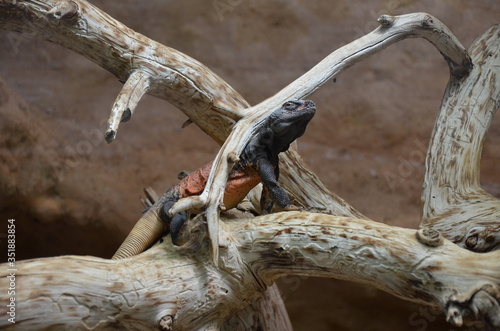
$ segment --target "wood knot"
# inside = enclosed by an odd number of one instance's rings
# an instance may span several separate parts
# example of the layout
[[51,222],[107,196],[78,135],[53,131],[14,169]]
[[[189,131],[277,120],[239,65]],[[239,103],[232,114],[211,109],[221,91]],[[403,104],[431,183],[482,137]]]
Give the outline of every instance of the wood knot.
[[424,19],[422,20],[421,25],[423,29],[430,29],[434,27],[434,21],[431,15],[426,15]]
[[228,162],[234,164],[239,162],[240,160],[240,158],[235,154],[237,153],[231,152],[230,152],[227,157]]
[[463,321],[462,310],[458,305],[452,303],[448,305],[446,313],[446,321],[454,325],[455,326],[461,327],[463,325]]
[[466,239],[465,244],[467,248],[472,250],[473,249],[475,248],[478,242],[478,235],[474,235],[470,236]]
[[47,12],[47,14],[57,19],[63,19],[67,20],[72,18],[76,16],[78,14],[79,8],[77,4],[73,1],[69,0],[71,1],[62,1],[60,2],[54,7]]
[[[500,310],[498,305],[498,301],[500,297],[500,288],[493,284],[489,284],[487,283],[466,294],[456,295],[454,294],[449,297],[446,304],[446,321],[458,327],[464,326],[464,320],[469,317],[470,312],[474,312],[476,320],[486,322],[492,321],[489,316],[499,316]],[[498,320],[492,323],[493,329],[498,330],[499,325]],[[478,326],[482,324],[481,322]]]
[[386,28],[392,26],[395,20],[396,19],[392,16],[386,15],[381,15],[378,19],[377,21],[381,24],[381,26]]
[[442,235],[437,231],[432,229],[426,228],[425,228],[418,230],[416,233],[416,237],[418,241],[422,244],[432,247],[436,247],[440,246],[444,244],[444,239]]
[[132,112],[130,108],[127,108],[123,111],[120,122],[126,122],[130,120],[132,116]]
[[160,321],[158,326],[159,330],[164,331],[169,331],[173,330],[173,326],[174,318],[172,315],[165,315],[167,316],[162,317]]

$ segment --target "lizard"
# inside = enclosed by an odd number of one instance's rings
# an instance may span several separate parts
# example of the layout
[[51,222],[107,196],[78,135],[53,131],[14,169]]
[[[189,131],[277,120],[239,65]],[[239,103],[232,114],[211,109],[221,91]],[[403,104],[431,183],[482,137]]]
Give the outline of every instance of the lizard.
[[[278,184],[279,172],[279,153],[286,151],[292,142],[304,134],[308,123],[313,118],[316,108],[315,103],[310,100],[290,100],[271,113],[247,144],[240,155],[239,160],[233,167],[229,175],[224,194],[223,203],[227,210],[236,207],[254,187],[261,182],[269,194],[271,201],[285,210],[294,208],[285,190]],[[169,216],[169,210],[179,199],[190,196],[201,195],[206,185],[212,164],[211,162],[182,178],[179,183],[169,189],[148,209],[144,213],[113,257],[113,259],[125,258],[139,254],[153,244],[165,231],[169,230],[174,245],[180,245],[179,234],[188,217],[187,211]],[[272,203],[265,206],[267,211],[272,207]]]

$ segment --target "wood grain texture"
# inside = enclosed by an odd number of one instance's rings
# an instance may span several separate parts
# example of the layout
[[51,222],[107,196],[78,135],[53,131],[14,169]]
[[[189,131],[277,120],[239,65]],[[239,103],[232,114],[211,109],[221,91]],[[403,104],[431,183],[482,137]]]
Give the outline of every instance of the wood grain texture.
[[[499,315],[498,307],[500,279],[500,251],[480,254],[463,249],[447,240],[435,247],[424,244],[416,239],[416,230],[394,227],[372,221],[305,212],[284,212],[248,219],[231,219],[223,222],[219,232],[221,261],[218,269],[210,263],[205,219],[199,217],[191,226],[193,241],[188,247],[180,248],[173,246],[169,237],[142,254],[127,259],[109,260],[91,257],[67,256],[24,261],[18,263],[17,285],[18,317],[14,326],[28,331],[60,326],[66,329],[74,327],[109,329],[154,329],[164,316],[170,316],[175,330],[203,330],[210,326],[223,329],[224,322],[262,295],[263,290],[284,275],[302,275],[343,279],[372,285],[407,300],[442,308],[450,316],[449,320],[458,325],[469,319],[495,325],[494,318]],[[0,275],[0,287],[5,288],[8,283],[4,269]],[[484,295],[498,304],[486,305],[482,299]],[[232,324],[233,330],[247,330],[243,324]],[[2,318],[0,325],[9,331],[9,323]],[[5,314],[6,307],[0,307],[0,313]]]
[[[0,0],[0,28],[50,40],[83,55],[109,71],[126,84],[118,98],[109,123],[108,138],[114,138],[119,122],[130,115],[144,93],[167,100],[176,106],[218,143],[223,145],[215,160],[206,190],[199,197],[180,200],[176,211],[197,207],[207,209],[206,218],[199,217],[189,222],[191,240],[184,248],[173,247],[168,239],[139,255],[127,259],[115,260],[68,256],[18,262],[16,299],[19,313],[16,325],[24,330],[63,329],[262,330],[290,330],[291,326],[273,282],[284,275],[303,275],[347,279],[377,287],[404,299],[442,308],[453,325],[471,324],[490,329],[499,328],[500,279],[499,250],[481,254],[460,248],[431,230],[441,230],[446,237],[466,247],[492,251],[499,246],[498,228],[491,227],[498,211],[497,201],[480,189],[478,176],[480,149],[493,114],[498,107],[498,26],[488,31],[471,49],[474,67],[468,54],[451,32],[437,19],[423,12],[395,17],[382,16],[376,30],[335,51],[309,71],[273,96],[252,107],[229,85],[198,61],[135,32],[83,0],[37,0],[15,1]],[[449,65],[451,79],[443,100],[443,109],[437,122],[427,161],[427,173],[423,194],[424,206],[422,231],[392,227],[368,220],[341,198],[330,192],[292,150],[281,157],[282,183],[294,201],[306,209],[323,213],[303,212],[278,213],[249,219],[221,220],[219,207],[232,160],[239,154],[264,118],[286,100],[305,98],[351,66],[401,40],[414,37],[426,38],[439,50]],[[8,280],[4,267],[0,274],[0,288],[6,288]],[[476,220],[490,220],[486,228]],[[273,307],[271,316],[265,314],[266,307]],[[0,326],[14,328],[2,319]],[[457,225],[467,225],[449,235]],[[463,238],[473,230],[481,233]],[[3,305],[0,314],[7,313]]]
[[460,246],[480,252],[500,249],[500,200],[492,196],[480,187],[480,161],[485,138],[494,116],[500,105],[500,25],[496,25],[475,41],[470,50],[474,68],[466,77],[459,79],[452,77],[445,92],[440,112],[435,125],[427,156],[422,199],[423,205],[421,226],[433,228]]

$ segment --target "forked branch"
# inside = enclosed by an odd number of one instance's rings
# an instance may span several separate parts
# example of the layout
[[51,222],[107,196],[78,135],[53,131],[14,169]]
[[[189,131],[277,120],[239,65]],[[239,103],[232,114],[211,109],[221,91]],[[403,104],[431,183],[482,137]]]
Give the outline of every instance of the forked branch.
[[199,196],[188,197],[179,201],[171,210],[172,214],[191,209],[207,208],[207,218],[212,245],[213,259],[217,264],[217,227],[219,212],[219,207],[222,201],[225,187],[231,166],[230,155],[239,155],[259,126],[270,112],[279,107],[288,100],[303,99],[309,96],[343,71],[357,63],[396,42],[409,37],[421,37],[430,41],[443,55],[449,65],[452,77],[461,77],[469,72],[472,67],[471,61],[465,49],[447,27],[438,20],[430,15],[423,13],[419,13],[393,17],[384,15],[379,19],[381,26],[372,32],[335,51],[298,79],[273,96],[250,108],[245,115],[234,127],[230,135],[220,150],[215,160],[204,192]]
[[[85,1],[79,0],[36,0],[14,1],[0,0],[0,28],[27,33],[56,42],[83,55],[109,70],[126,84],[113,107],[107,138],[114,138],[120,121],[129,117],[144,93],[166,99],[177,107],[219,143],[225,142],[214,163],[207,188],[200,197],[180,201],[176,211],[193,207],[208,207],[207,218],[214,255],[206,252],[205,224],[193,221],[192,246],[181,249],[170,246],[168,240],[141,255],[128,259],[113,261],[84,257],[66,257],[20,262],[19,289],[17,295],[23,315],[20,320],[25,329],[40,329],[62,321],[68,326],[138,328],[173,324],[176,329],[193,329],[222,326],[222,322],[260,297],[267,286],[281,276],[297,274],[348,279],[371,284],[405,299],[442,307],[451,323],[459,326],[472,315],[484,326],[499,328],[499,252],[479,254],[464,250],[439,237],[422,230],[417,241],[415,231],[396,228],[361,219],[361,215],[342,200],[326,190],[317,177],[304,166],[296,153],[291,152],[283,157],[281,166],[285,186],[294,199],[304,207],[358,218],[344,218],[308,213],[291,213],[270,215],[249,220],[232,220],[218,229],[220,203],[231,164],[268,114],[287,100],[305,98],[352,65],[394,43],[408,37],[422,37],[434,44],[449,64],[453,84],[461,84],[471,67],[471,61],[463,47],[441,22],[429,15],[420,13],[395,17],[381,16],[381,26],[371,33],[334,52],[307,73],[272,97],[251,108],[245,100],[225,82],[200,63],[183,54],[155,42],[129,29]],[[221,264],[217,269],[208,262],[210,257]],[[5,286],[6,277],[1,277],[0,286]],[[216,255],[220,244],[221,250],[220,261]],[[453,129],[442,136],[454,136]]]
[[[152,40],[132,30],[84,0],[0,0],[0,29],[10,30],[51,41],[76,52],[103,67],[124,82],[129,86],[135,86],[134,74],[139,72],[147,77],[147,85],[138,90],[168,101],[186,114],[190,120],[197,125],[218,143],[222,144],[228,136],[235,121],[243,117],[244,110],[250,106],[241,96],[223,80],[204,65],[182,53]],[[293,168],[297,163],[304,171],[297,172],[293,183],[284,178],[284,185],[295,197],[303,197],[302,190],[319,192],[322,198],[316,201],[313,196],[308,199],[316,210],[347,216],[363,217],[360,213],[347,204],[344,200],[328,191],[318,179],[303,163],[298,156],[284,154],[280,162],[287,168]],[[109,123],[107,134],[109,140],[116,136],[118,126],[127,108],[133,109],[139,100],[137,96],[127,105],[130,93],[135,89],[124,88],[113,108]]]
[[[0,29],[19,32],[23,34],[48,40],[74,51],[103,67],[123,82],[130,80],[126,85],[136,86],[138,73],[143,77],[148,77],[146,94],[167,100],[181,110],[217,142],[222,143],[228,135],[233,120],[219,113],[233,113],[238,109],[248,108],[246,101],[224,81],[201,63],[182,53],[154,41],[141,34],[134,31],[84,0],[0,0]],[[116,135],[117,121],[122,120],[118,113],[126,111],[126,103],[120,103],[121,109],[113,109],[110,119],[107,135],[110,139]],[[135,100],[130,105],[133,109],[142,95],[135,94],[137,90],[126,88],[116,100],[129,100],[131,94]],[[218,111],[210,111],[215,103]]]

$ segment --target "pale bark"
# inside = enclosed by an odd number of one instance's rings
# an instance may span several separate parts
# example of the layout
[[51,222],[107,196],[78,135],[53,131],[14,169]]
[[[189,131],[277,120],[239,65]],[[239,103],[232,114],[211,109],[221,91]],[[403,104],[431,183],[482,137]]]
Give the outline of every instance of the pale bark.
[[[17,284],[18,316],[15,326],[26,331],[58,326],[70,327],[132,329],[155,328],[163,317],[170,316],[175,330],[205,330],[209,325],[220,329],[227,318],[257,299],[264,288],[284,275],[302,275],[343,279],[369,284],[405,299],[442,308],[451,322],[460,326],[464,319],[471,318],[498,326],[500,291],[500,251],[480,254],[463,249],[446,240],[430,240],[431,246],[416,239],[416,230],[399,228],[371,221],[304,212],[285,212],[248,219],[233,219],[223,222],[221,228],[220,267],[216,268],[211,264],[206,237],[206,225],[201,218],[192,223],[193,239],[187,247],[178,248],[171,245],[169,238],[138,256],[120,260],[70,256],[18,262]],[[8,282],[3,268],[0,277],[0,287],[5,288]],[[8,328],[9,323],[1,318],[0,325]],[[5,306],[1,306],[0,313],[5,315]]]
[[[16,1],[0,0],[0,28],[51,41],[82,55],[109,71],[125,84],[113,107],[108,124],[106,138],[109,142],[115,138],[119,120],[131,116],[143,92],[168,101],[181,110],[212,138],[219,143],[223,142],[229,133],[235,119],[240,117],[233,114],[239,109],[248,108],[248,103],[223,80],[199,62],[175,50],[154,41],[130,29],[86,1],[47,0],[39,1]],[[264,294],[264,299],[255,303],[258,317],[251,329],[266,328],[265,313],[259,306],[275,305],[275,321],[282,321],[281,330],[291,330],[288,316],[280,297],[275,294],[276,289],[271,289]],[[257,314],[250,309],[246,309],[246,319]],[[139,82],[139,89],[132,83],[133,80]],[[331,203],[334,207],[337,203],[333,198]],[[132,94],[134,98],[128,98]]]
[[471,46],[470,53],[475,67],[466,77],[459,79],[452,77],[445,92],[440,113],[436,122],[426,161],[426,170],[422,195],[423,209],[421,226],[430,227],[442,233],[447,238],[461,246],[476,251],[487,251],[500,248],[500,201],[483,190],[480,185],[480,166],[481,154],[488,129],[496,112],[500,106],[500,26],[496,25],[490,29]]
[[[286,275],[306,275],[347,279],[372,285],[405,299],[442,308],[453,324],[460,325],[471,316],[482,326],[499,327],[500,271],[498,251],[485,254],[469,252],[426,230],[417,237],[415,231],[382,225],[368,220],[339,197],[329,192],[292,150],[281,157],[281,181],[297,205],[324,214],[302,213],[273,214],[249,220],[228,220],[222,229],[218,229],[220,203],[230,167],[263,119],[286,100],[304,98],[349,67],[391,44],[409,37],[425,37],[441,52],[449,64],[452,79],[443,104],[444,109],[450,93],[458,92],[452,87],[476,75],[479,82],[487,82],[484,72],[498,69],[498,63],[479,71],[477,62],[473,74],[466,76],[472,65],[466,51],[446,27],[432,16],[420,13],[396,17],[382,16],[378,29],[331,54],[308,72],[272,97],[253,107],[226,83],[199,62],[131,30],[85,1],[48,0],[16,1],[0,0],[0,28],[28,33],[58,43],[83,55],[110,71],[125,84],[112,109],[106,137],[109,142],[115,138],[119,122],[130,118],[144,92],[162,98],[172,103],[215,140],[223,145],[215,160],[207,188],[201,196],[180,200],[175,212],[192,207],[207,207],[208,236],[200,219],[189,222],[193,228],[191,244],[181,249],[172,247],[169,239],[136,257],[113,261],[87,257],[62,257],[19,262],[17,268],[19,321],[25,330],[56,326],[66,329],[72,327],[157,328],[181,330],[230,329],[292,329],[275,287],[265,291],[277,278]],[[277,314],[268,321],[255,321],[250,304],[260,313],[256,319],[263,319],[263,307],[272,306]],[[450,166],[434,164],[431,152],[427,162],[428,172],[450,171]],[[434,142],[439,141],[438,134],[442,123],[438,122]],[[497,36],[484,44],[493,44],[499,40]],[[324,213],[352,217],[346,218],[329,216]],[[6,277],[1,277],[0,286],[5,286]],[[438,222],[422,223],[434,227]],[[213,251],[205,250],[209,241]],[[476,45],[479,58],[481,49]]]
[[[383,16],[379,19],[381,26],[372,32],[335,51],[302,76],[280,91],[273,96],[255,106],[250,108],[243,118],[236,123],[231,133],[214,160],[207,186],[201,195],[183,198],[170,209],[172,214],[193,208],[202,209],[206,208],[206,212],[211,242],[212,260],[217,264],[217,233],[218,215],[224,192],[224,188],[232,165],[230,161],[232,155],[239,155],[259,126],[269,113],[288,100],[306,98],[329,81],[348,68],[394,43],[410,37],[422,37],[431,42],[442,54],[449,64],[451,75],[455,77],[461,77],[469,71],[471,67],[470,59],[466,51],[445,25],[435,18],[427,14],[419,13],[395,17]],[[309,176],[307,180],[318,180],[314,176]]]

